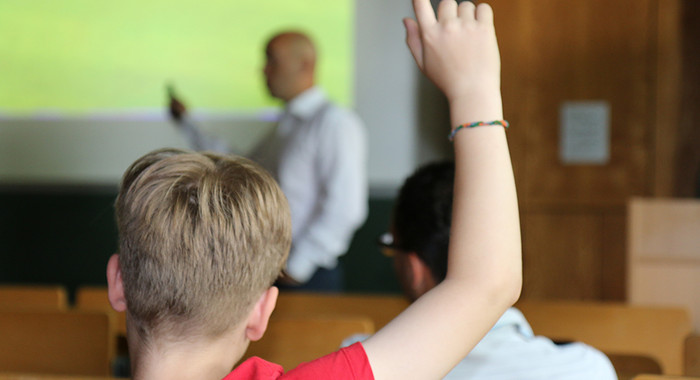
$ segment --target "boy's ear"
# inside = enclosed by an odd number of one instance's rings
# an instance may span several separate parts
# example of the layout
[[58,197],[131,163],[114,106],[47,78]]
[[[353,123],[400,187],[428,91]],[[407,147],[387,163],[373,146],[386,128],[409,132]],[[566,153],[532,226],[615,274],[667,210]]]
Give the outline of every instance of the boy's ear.
[[432,281],[430,270],[426,264],[421,260],[415,252],[406,252],[407,269],[410,273],[410,285],[413,291],[417,293],[418,297],[430,290]]
[[256,341],[261,338],[266,330],[271,314],[275,307],[279,291],[277,287],[273,286],[264,291],[254,306],[250,314],[246,323],[246,337],[251,341]]
[[126,301],[124,295],[123,285],[120,266],[119,263],[119,254],[113,254],[110,258],[107,265],[108,298],[113,309],[118,312],[122,312],[126,310]]

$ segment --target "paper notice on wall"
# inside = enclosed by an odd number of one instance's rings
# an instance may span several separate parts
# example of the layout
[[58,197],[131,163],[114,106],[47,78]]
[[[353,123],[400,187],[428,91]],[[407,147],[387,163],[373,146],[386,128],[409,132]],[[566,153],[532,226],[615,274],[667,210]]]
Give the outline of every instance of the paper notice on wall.
[[585,102],[563,102],[560,108],[560,160],[565,164],[582,164],[603,165],[608,163],[610,158],[610,104],[603,101],[587,101]]

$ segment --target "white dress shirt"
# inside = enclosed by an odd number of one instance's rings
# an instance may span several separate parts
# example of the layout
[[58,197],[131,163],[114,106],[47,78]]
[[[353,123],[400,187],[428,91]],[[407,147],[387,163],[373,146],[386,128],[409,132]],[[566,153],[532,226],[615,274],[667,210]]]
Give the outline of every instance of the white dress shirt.
[[[277,126],[253,151],[250,157],[272,173],[288,200],[292,219],[292,247],[286,267],[287,273],[294,279],[303,283],[309,280],[318,267],[330,269],[336,267],[338,257],[345,253],[355,232],[366,219],[368,204],[366,133],[363,125],[358,116],[350,111],[330,103],[321,89],[314,86],[288,102]],[[222,152],[227,151],[226,144],[215,138],[203,135],[195,125],[185,122],[182,126],[185,137],[194,149]]]
[[368,193],[366,159],[366,138],[364,126],[354,113],[330,103],[323,92],[317,87],[313,87],[294,98],[288,103],[277,127],[250,156],[269,170],[278,181],[289,202],[292,220],[293,242],[286,270],[291,277],[300,282],[306,282],[319,267],[331,269],[337,265],[337,258],[346,252],[355,231],[365,220],[367,213]]

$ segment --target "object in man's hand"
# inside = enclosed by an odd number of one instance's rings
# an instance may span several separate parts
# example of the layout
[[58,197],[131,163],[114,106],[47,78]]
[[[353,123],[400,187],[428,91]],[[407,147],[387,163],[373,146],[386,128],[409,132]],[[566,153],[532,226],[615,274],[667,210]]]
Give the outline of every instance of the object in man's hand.
[[178,122],[182,121],[186,112],[186,106],[176,97],[173,84],[169,84],[167,87],[167,92],[169,100],[169,113],[172,119]]

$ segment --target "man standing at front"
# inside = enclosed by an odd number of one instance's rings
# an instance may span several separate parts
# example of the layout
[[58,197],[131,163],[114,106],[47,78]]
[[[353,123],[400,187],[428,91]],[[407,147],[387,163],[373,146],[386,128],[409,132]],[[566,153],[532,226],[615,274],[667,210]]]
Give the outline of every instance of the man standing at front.
[[[253,151],[250,156],[273,174],[288,199],[292,217],[293,239],[292,247],[281,284],[300,289],[334,291],[342,290],[343,282],[342,272],[337,266],[337,258],[345,253],[356,230],[365,220],[367,212],[366,138],[363,124],[353,112],[332,104],[315,84],[316,51],[312,42],[306,35],[296,32],[284,32],[273,37],[267,44],[264,72],[269,93],[286,104],[277,126]],[[194,149],[222,151],[221,142],[208,136],[203,136],[199,129],[184,118],[185,108],[179,101],[173,98],[170,105],[171,114],[183,131]]]

